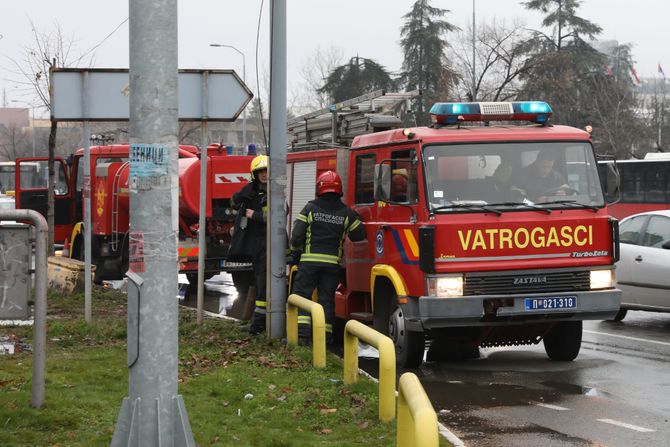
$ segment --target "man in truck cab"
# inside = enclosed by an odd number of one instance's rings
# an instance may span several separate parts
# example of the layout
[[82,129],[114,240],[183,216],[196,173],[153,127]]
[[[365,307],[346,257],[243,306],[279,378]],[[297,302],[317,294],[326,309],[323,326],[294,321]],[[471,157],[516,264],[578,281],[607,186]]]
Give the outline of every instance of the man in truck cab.
[[[326,342],[332,345],[333,339],[332,331],[335,318],[334,295],[340,280],[340,263],[342,258],[344,239],[347,235],[352,242],[365,240],[366,236],[364,226],[356,213],[342,202],[342,180],[334,171],[327,171],[318,176],[316,184],[316,199],[309,202],[300,213],[294,223],[291,241],[291,248],[302,252],[296,278],[292,292],[303,297],[310,298],[315,288],[318,290],[318,302],[323,306],[326,322]],[[302,339],[308,338],[311,333],[311,317],[301,314],[298,319],[299,325],[299,334]]]
[[[557,156],[555,152],[551,150],[542,150],[538,152],[535,161],[521,170],[520,175],[516,176],[515,186],[523,190],[529,199],[537,202],[541,202],[545,200],[548,193],[561,187],[566,184],[566,180],[562,174],[556,170]],[[557,192],[552,195],[559,195]]]
[[249,330],[250,334],[257,334],[265,332],[266,324],[266,237],[267,203],[268,157],[264,155],[260,155],[251,160],[250,169],[252,180],[231,198],[231,205],[247,218],[245,242],[249,247],[251,252],[256,291],[255,308]]

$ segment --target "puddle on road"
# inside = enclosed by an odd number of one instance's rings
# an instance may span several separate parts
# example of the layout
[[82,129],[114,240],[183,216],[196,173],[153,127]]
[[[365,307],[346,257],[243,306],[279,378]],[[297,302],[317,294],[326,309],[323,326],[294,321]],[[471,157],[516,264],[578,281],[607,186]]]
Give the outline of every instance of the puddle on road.
[[488,408],[504,406],[525,406],[537,403],[548,403],[560,401],[562,395],[559,390],[550,388],[542,389],[533,389],[521,386],[501,383],[478,383],[458,381],[444,382],[422,381],[423,385],[434,404],[435,408],[444,408],[454,411],[465,410],[471,408]]
[[[483,415],[461,414],[438,418],[460,437],[466,444],[481,447],[515,446],[532,446],[530,445],[583,447],[595,445],[590,441],[564,434],[546,427],[535,424],[518,425],[512,421],[503,421]],[[491,422],[495,419],[497,423]]]
[[541,384],[559,391],[563,394],[578,395],[582,395],[592,397],[601,397],[610,398],[613,396],[606,392],[596,389],[596,388],[567,383],[550,381],[541,382]]

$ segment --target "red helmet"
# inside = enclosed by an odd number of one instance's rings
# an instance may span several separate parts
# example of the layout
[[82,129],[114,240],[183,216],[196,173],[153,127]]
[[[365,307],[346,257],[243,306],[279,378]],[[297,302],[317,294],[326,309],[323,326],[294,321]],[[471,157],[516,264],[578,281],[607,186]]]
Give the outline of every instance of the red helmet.
[[316,185],[316,195],[320,196],[326,193],[332,192],[336,193],[340,196],[342,196],[342,183],[341,179],[339,175],[333,171],[330,170],[323,173],[317,178]]

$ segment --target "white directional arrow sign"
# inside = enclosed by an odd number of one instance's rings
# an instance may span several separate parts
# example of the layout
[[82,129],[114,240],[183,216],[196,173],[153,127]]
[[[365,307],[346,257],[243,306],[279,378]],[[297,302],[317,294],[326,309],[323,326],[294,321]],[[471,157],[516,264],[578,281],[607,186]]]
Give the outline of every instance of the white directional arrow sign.
[[[127,69],[91,69],[57,68],[51,71],[53,90],[52,103],[52,118],[58,121],[120,121],[129,120],[129,75]],[[178,80],[179,112],[178,116],[180,121],[234,121],[253,97],[252,93],[233,70],[180,70]],[[161,90],[158,85],[157,94]],[[202,107],[204,99],[206,107]]]

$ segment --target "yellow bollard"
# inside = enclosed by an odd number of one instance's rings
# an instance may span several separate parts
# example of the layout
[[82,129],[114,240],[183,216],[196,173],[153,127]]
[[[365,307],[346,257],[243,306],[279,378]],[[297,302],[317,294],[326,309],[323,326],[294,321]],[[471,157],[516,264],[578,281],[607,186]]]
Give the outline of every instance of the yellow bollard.
[[319,368],[324,368],[326,364],[325,318],[323,307],[319,304],[295,294],[290,294],[287,300],[287,320],[286,324],[287,336],[287,343],[290,345],[298,345],[298,308],[302,309],[311,314],[312,326],[313,366]]
[[379,417],[382,422],[389,422],[395,418],[395,391],[396,363],[394,346],[390,338],[356,320],[351,320],[345,325],[344,336],[344,384],[356,383],[358,378],[358,340],[360,339],[374,347],[379,351]]
[[417,376],[412,373],[404,373],[399,379],[398,394],[397,447],[439,447],[439,440],[437,416]]

